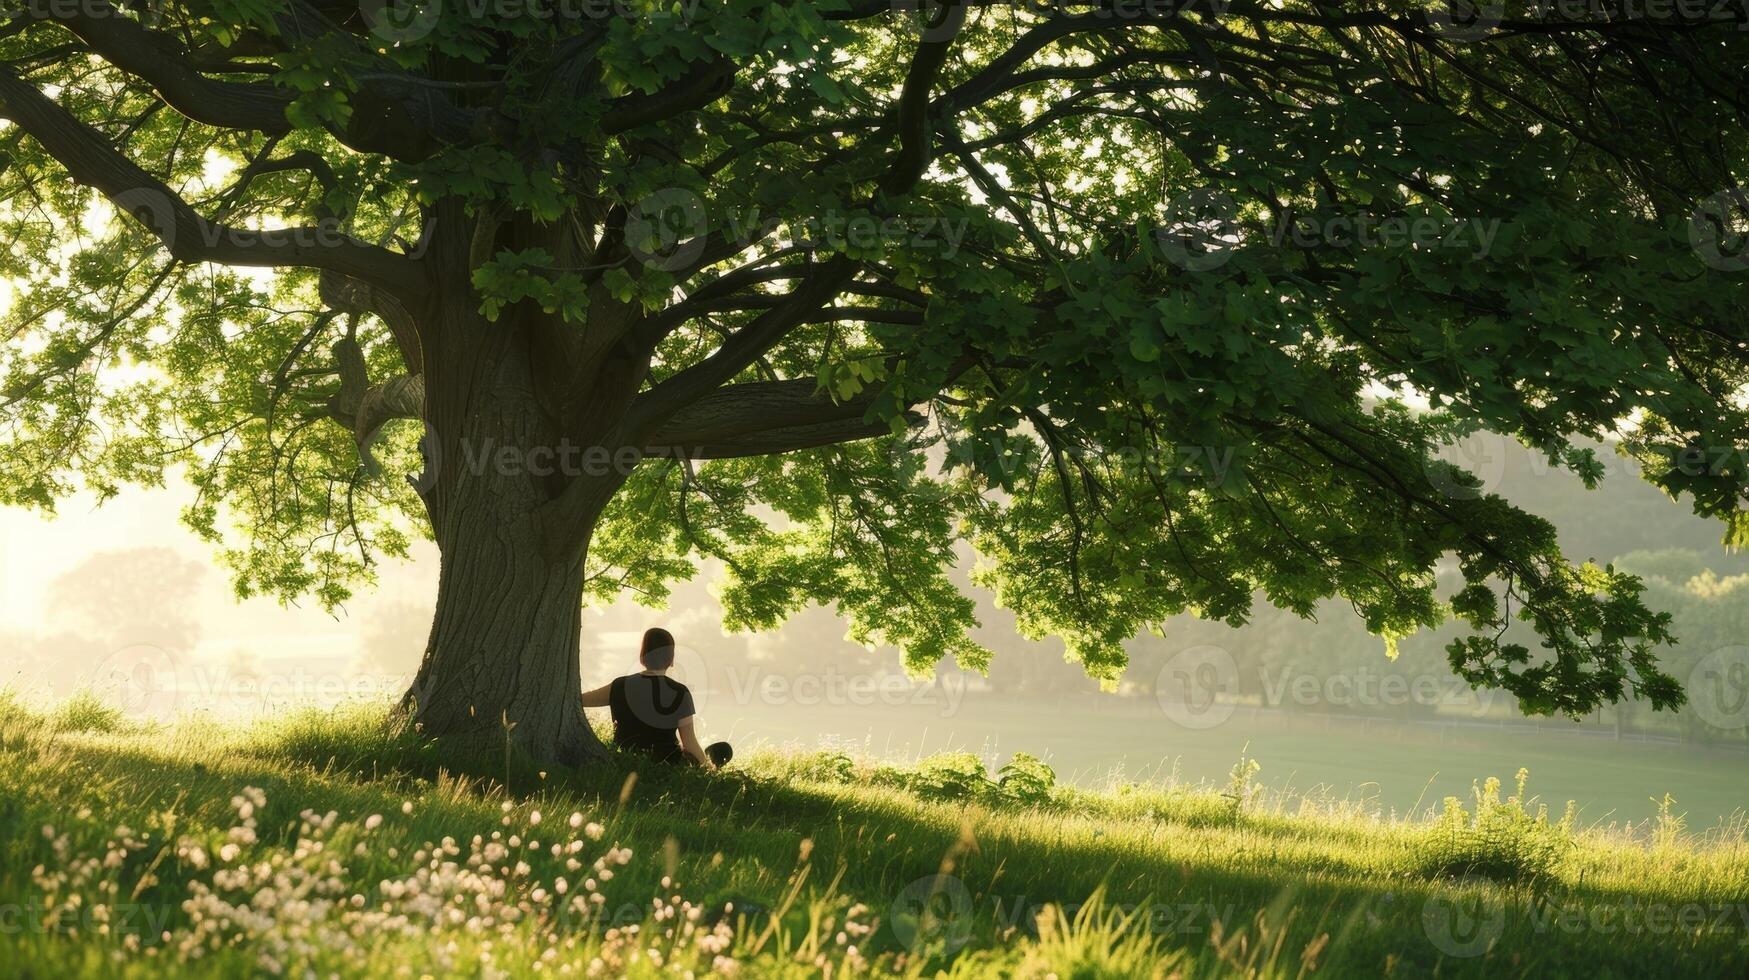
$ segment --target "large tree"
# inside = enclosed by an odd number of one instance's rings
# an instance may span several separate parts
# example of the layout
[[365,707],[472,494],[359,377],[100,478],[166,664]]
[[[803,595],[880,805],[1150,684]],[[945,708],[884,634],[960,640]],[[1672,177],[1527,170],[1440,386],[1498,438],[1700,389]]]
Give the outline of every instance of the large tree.
[[[1529,711],[1578,713],[1630,695],[1673,707],[1683,694],[1654,658],[1669,632],[1632,577],[1563,556],[1550,525],[1502,500],[1438,449],[1480,428],[1510,434],[1592,480],[1602,467],[1575,439],[1618,436],[1664,486],[1745,537],[1742,197],[1749,33],[1719,5],[1577,4],[1505,9],[1277,0],[890,4],[883,0],[426,0],[423,6],[329,0],[33,0],[6,19],[0,49],[2,273],[13,282],[0,339],[1,500],[44,507],[81,484],[105,493],[179,469],[199,492],[188,521],[227,548],[239,591],[337,602],[423,530],[443,554],[435,624],[407,706],[428,735],[503,731],[541,757],[578,762],[597,748],[578,706],[580,606],[625,589],[656,600],[703,555],[728,569],[722,598],[735,626],[768,627],[810,602],[835,602],[857,637],[897,644],[912,664],[982,664],[969,602],[950,581],[956,540],[971,539],[987,585],[1030,635],[1056,634],[1092,675],[1116,677],[1124,639],[1183,610],[1236,624],[1258,598],[1301,613],[1341,596],[1387,641],[1455,614],[1474,628],[1449,654],[1466,680],[1509,689]],[[1439,567],[1462,573],[1455,593],[1434,588]]]

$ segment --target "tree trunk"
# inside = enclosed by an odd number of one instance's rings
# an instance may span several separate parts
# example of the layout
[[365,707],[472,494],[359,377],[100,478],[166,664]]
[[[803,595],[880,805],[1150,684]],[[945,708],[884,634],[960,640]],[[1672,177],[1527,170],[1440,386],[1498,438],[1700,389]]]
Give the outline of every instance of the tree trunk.
[[423,662],[407,697],[412,719],[427,736],[469,735],[508,740],[538,759],[576,766],[603,751],[582,713],[579,657],[584,556],[551,561],[531,534],[472,509],[439,541],[442,558],[436,615]]
[[[576,765],[605,753],[582,713],[579,654],[585,552],[597,516],[625,475],[579,470],[576,447],[541,399],[526,333],[508,324],[453,324],[430,335],[450,339],[441,349],[426,351],[427,475],[416,484],[426,502],[441,555],[439,593],[433,627],[420,670],[403,701],[403,711],[426,737],[462,736],[515,744],[540,761]],[[561,542],[548,522],[560,497],[579,481],[589,481],[587,493],[566,498],[570,518]]]

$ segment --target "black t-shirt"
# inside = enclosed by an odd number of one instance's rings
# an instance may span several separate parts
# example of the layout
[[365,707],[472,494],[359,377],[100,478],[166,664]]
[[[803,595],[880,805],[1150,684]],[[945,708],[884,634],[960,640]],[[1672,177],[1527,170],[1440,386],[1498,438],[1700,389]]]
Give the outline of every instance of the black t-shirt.
[[687,686],[664,676],[635,674],[614,679],[610,687],[610,707],[615,729],[615,745],[651,752],[663,758],[679,757],[682,753],[677,733],[678,725],[695,714],[693,699]]

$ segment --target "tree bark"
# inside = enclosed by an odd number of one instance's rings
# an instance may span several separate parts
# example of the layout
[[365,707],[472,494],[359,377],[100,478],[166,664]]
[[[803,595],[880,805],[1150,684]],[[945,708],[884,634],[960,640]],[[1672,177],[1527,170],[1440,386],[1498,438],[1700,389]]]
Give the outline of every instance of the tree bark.
[[[564,463],[564,452],[578,449],[540,396],[528,332],[512,322],[470,323],[472,303],[450,303],[456,323],[430,323],[422,333],[434,339],[426,351],[426,404],[427,474],[415,484],[426,502],[442,560],[435,618],[421,667],[403,702],[403,712],[426,737],[466,737],[515,745],[539,761],[577,766],[606,752],[584,717],[581,704],[580,633],[587,543],[602,508],[625,474],[583,472]],[[565,490],[580,480],[588,482],[567,541],[550,541],[542,519]]]
[[576,766],[604,752],[581,711],[580,632],[584,568],[581,550],[572,559],[548,560],[537,541],[483,508],[468,507],[448,534],[440,536],[441,568],[436,612],[423,663],[406,697],[410,717],[425,736],[476,736],[505,739],[538,760]]

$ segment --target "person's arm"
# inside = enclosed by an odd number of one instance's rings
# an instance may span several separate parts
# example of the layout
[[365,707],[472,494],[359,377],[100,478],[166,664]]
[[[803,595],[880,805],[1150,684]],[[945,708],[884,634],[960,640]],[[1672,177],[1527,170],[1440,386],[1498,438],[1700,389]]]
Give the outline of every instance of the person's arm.
[[717,768],[705,752],[696,735],[693,716],[688,716],[679,723],[678,731],[682,747],[685,753],[701,765],[708,769]]
[[585,692],[582,696],[582,703],[585,708],[610,706],[611,700],[611,691],[612,683],[591,691]]

